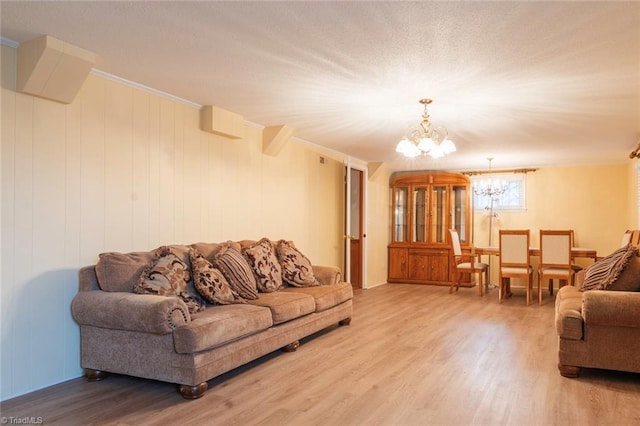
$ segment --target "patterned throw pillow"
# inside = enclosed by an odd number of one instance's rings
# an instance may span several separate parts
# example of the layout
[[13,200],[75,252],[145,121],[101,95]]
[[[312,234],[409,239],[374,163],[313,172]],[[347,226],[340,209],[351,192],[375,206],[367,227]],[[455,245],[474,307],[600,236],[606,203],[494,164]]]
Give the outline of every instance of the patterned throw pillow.
[[257,284],[253,272],[251,268],[240,252],[230,244],[225,243],[221,249],[214,257],[214,266],[221,271],[231,287],[243,298],[249,300],[254,300],[258,298]]
[[156,250],[153,261],[148,267],[144,269],[133,289],[135,293],[142,294],[150,294],[166,296],[176,296],[181,298],[186,304],[188,309],[191,314],[197,313],[205,308],[205,302],[197,292],[190,278],[191,278],[188,265],[173,252],[171,248],[164,246]]
[[193,274],[194,284],[197,291],[207,300],[212,303],[222,305],[240,303],[247,303],[236,291],[231,288],[221,271],[217,269],[201,254],[195,248],[191,248],[189,253]]
[[264,238],[251,246],[243,248],[242,252],[252,268],[257,280],[257,287],[260,292],[273,292],[278,290],[282,285],[282,274],[281,267],[275,254],[273,246],[269,239]]
[[307,287],[320,285],[314,275],[311,263],[307,257],[295,248],[293,244],[284,240],[280,240],[277,245],[277,255],[282,271],[282,280],[296,287]]
[[600,289],[608,289],[618,278],[634,255],[638,256],[638,248],[632,245],[628,245],[617,250],[611,254],[597,261],[586,269],[581,291]]

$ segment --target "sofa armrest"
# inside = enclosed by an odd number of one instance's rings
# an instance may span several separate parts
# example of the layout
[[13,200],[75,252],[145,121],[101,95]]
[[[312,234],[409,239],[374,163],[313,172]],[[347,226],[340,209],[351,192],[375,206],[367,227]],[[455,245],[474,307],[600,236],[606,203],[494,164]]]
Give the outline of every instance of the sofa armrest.
[[336,284],[342,281],[341,273],[341,269],[337,267],[331,266],[316,265],[312,265],[314,275],[320,284],[324,285]]
[[169,334],[174,329],[192,321],[184,301],[176,297],[170,297],[119,292],[107,292],[99,291],[81,291],[74,298],[72,302],[72,314],[77,324],[106,328],[158,334]]
[[635,292],[600,290],[585,291],[582,312],[586,326],[593,325],[627,327],[640,328],[640,292]]
[[555,326],[559,337],[572,340],[581,340],[583,337],[583,318],[582,314],[583,294],[579,290],[572,286],[564,286],[558,292],[555,303]]

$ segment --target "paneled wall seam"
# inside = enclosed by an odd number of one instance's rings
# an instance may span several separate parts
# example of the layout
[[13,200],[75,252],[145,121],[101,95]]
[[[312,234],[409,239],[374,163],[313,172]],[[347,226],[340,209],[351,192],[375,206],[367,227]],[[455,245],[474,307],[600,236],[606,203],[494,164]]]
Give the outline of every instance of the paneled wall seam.
[[130,100],[130,111],[129,113],[132,119],[132,123],[130,129],[130,136],[131,144],[130,148],[132,161],[131,162],[130,173],[131,189],[130,187],[129,197],[131,201],[130,208],[130,227],[131,245],[133,245],[133,241],[135,221],[135,208],[137,197],[135,194],[134,178],[135,158],[135,142],[136,144],[134,128],[135,130],[135,123],[134,102],[133,89],[129,88]]
[[[102,109],[102,138],[103,142],[102,147],[102,162],[103,184],[103,189],[102,194],[103,198],[102,202],[103,204],[103,208],[105,208],[107,204],[107,188],[108,184],[106,175],[107,159],[106,151],[107,151],[107,101],[107,85],[102,81],[102,94],[105,104]],[[103,217],[103,221],[102,226],[103,236],[102,240],[103,244],[101,251],[107,251],[105,246],[107,238],[106,213]]]
[[[16,153],[17,149],[17,133],[18,125],[17,96],[14,92],[13,96],[14,112],[13,151],[13,163],[12,178],[14,185],[12,193],[13,221],[12,226],[13,228],[11,246],[11,257],[12,261],[11,276],[9,283],[4,282],[2,286],[2,291],[9,293],[9,299],[15,304],[16,277],[15,270],[16,248],[16,218],[18,213],[17,208],[17,203],[15,186],[16,178],[16,172],[18,166],[18,162]],[[3,368],[3,374],[7,374],[10,378],[10,393],[15,393],[15,376],[16,366],[10,365],[9,371]],[[12,362],[15,358],[15,345],[6,345],[3,340],[2,351],[10,351],[10,356],[9,358]],[[16,336],[19,334],[17,328],[18,324],[11,323],[9,327],[10,331],[10,335]],[[3,306],[2,310],[3,318],[6,312]],[[3,265],[3,274],[6,267]],[[1,361],[5,361],[4,355]],[[4,245],[1,249],[5,250]],[[5,289],[10,288],[10,290]]]

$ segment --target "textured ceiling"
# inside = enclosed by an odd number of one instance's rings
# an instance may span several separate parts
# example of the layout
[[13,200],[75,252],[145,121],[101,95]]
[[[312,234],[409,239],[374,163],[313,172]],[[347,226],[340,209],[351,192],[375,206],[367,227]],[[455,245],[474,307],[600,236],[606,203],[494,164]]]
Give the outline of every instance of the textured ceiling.
[[[286,124],[297,129],[295,137],[368,161],[389,163],[394,170],[429,169],[467,170],[487,167],[486,157],[494,156],[493,168],[617,163],[624,162],[640,140],[640,2],[150,2],[61,2],[1,1],[1,36],[20,43],[45,33],[99,54],[97,69],[202,105],[215,105],[241,114],[247,120],[264,126]],[[459,151],[439,160],[424,157],[412,160],[401,159],[394,151],[396,143],[409,127],[419,122],[422,108],[418,100],[426,97],[435,100],[429,110],[433,124],[446,126]]]

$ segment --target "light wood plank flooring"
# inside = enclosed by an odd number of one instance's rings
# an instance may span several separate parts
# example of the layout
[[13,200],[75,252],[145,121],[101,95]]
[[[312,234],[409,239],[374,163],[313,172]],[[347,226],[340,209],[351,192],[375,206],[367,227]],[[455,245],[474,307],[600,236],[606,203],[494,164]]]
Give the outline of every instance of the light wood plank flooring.
[[185,401],[171,384],[115,375],[102,382],[89,383],[80,378],[3,402],[0,414],[6,418],[41,417],[44,424],[80,425],[469,425],[640,425],[640,374],[587,369],[579,379],[562,378],[557,371],[557,345],[553,322],[553,299],[546,294],[544,306],[525,306],[524,294],[514,288],[514,296],[499,305],[495,289],[480,299],[476,289],[463,289],[450,296],[446,287],[394,284],[388,284],[368,290],[358,290],[355,295],[353,320],[350,326],[331,328],[303,341],[296,353],[276,352],[210,381],[208,390],[202,399]]

